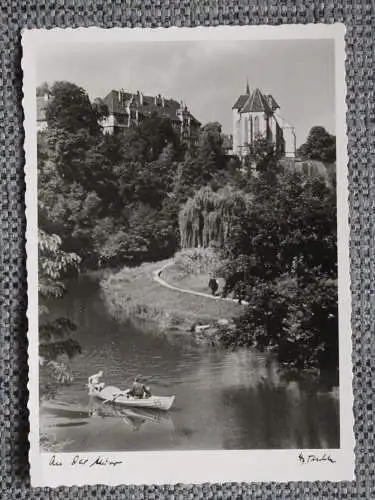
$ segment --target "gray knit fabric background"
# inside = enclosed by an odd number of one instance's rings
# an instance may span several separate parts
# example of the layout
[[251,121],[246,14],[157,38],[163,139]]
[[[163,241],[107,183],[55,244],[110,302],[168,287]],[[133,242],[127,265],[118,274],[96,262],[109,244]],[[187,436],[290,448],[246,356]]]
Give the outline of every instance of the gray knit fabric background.
[[[275,499],[304,498],[375,498],[374,469],[374,377],[375,371],[373,329],[374,249],[372,245],[374,229],[375,176],[373,166],[375,154],[374,72],[375,40],[375,3],[370,0],[327,1],[255,0],[207,0],[203,1],[173,0],[117,0],[113,1],[57,0],[0,0],[1,58],[0,83],[0,197],[1,202],[0,249],[0,361],[0,441],[1,499],[50,498],[241,498],[245,497]],[[22,109],[21,30],[25,28],[77,27],[82,26],[120,27],[197,26],[334,22],[344,22],[347,27],[347,95],[348,113],[351,238],[351,265],[353,308],[353,373],[356,450],[356,482],[337,483],[238,484],[125,487],[91,487],[47,489],[31,489],[29,480],[28,461],[27,363],[26,318],[27,296],[25,262],[25,236]]]

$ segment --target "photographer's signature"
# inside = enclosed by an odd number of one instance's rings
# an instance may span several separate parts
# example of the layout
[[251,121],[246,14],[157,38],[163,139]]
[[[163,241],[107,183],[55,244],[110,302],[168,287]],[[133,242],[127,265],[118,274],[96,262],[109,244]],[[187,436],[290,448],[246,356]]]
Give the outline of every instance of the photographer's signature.
[[322,463],[336,463],[336,459],[335,461],[329,454],[325,453],[321,455],[313,454],[311,453],[307,454],[303,454],[301,451],[298,456],[299,462],[301,464]]

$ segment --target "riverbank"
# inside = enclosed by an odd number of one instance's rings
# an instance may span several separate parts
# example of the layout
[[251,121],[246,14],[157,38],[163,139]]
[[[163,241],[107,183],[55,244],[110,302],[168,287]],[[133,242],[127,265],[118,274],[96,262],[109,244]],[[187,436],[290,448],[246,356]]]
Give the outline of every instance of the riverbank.
[[174,330],[199,334],[204,332],[206,337],[212,337],[216,326],[230,321],[243,313],[244,307],[234,302],[212,298],[194,294],[195,290],[199,293],[203,285],[202,277],[198,275],[192,275],[183,282],[184,288],[190,287],[190,293],[166,287],[153,279],[162,269],[161,278],[168,284],[181,284],[181,277],[171,261],[163,261],[155,263],[147,263],[135,268],[125,268],[101,281],[101,288],[109,311],[118,320],[124,320],[129,316],[155,322],[163,330]]
[[[198,274],[188,273],[179,266],[176,262],[173,262],[163,269],[161,274],[161,278],[171,285],[184,289],[190,290],[195,292],[208,294],[209,292],[208,284],[209,280],[209,274],[202,272]],[[224,285],[224,280],[221,278],[217,278],[219,283],[219,288],[216,294],[220,294]]]

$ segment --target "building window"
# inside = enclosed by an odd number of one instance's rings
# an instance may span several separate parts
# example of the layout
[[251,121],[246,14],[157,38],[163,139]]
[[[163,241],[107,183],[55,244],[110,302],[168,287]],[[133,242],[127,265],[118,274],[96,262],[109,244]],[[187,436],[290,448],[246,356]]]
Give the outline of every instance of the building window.
[[244,123],[244,132],[243,145],[248,144],[249,140],[248,131],[248,122],[245,118]]
[[257,115],[254,119],[254,136],[258,136],[260,131],[259,128],[259,118]]

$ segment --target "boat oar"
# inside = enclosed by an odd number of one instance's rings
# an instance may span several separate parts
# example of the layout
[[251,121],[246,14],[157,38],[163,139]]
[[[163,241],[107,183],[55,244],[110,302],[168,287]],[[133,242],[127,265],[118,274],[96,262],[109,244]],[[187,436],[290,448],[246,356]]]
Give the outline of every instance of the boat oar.
[[109,398],[105,400],[104,400],[103,404],[107,403],[108,402],[115,402],[115,401],[119,396],[124,395],[124,392],[120,392],[115,394],[111,397],[113,398]]
[[[115,402],[116,399],[122,395],[126,395],[128,393],[125,391],[120,391],[120,392],[113,395],[112,398],[108,398],[105,400],[104,400],[103,404],[105,404],[109,402]],[[133,378],[132,376],[126,383],[128,385]],[[153,379],[153,377],[150,377],[148,380],[148,382]]]

